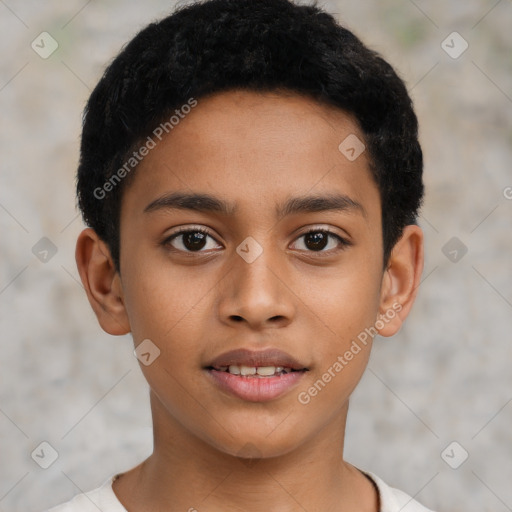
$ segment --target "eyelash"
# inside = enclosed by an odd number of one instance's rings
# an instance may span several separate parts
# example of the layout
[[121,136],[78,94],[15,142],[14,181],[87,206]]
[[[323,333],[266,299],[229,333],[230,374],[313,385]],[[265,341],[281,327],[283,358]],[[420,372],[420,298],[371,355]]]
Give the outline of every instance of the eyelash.
[[[322,250],[318,251],[305,251],[314,254],[327,254],[345,249],[347,247],[352,245],[352,243],[331,230],[324,228],[316,228],[301,234],[298,238],[301,238],[312,233],[321,233],[337,239],[341,246],[336,249],[332,249],[327,251]],[[195,228],[189,228],[178,231],[174,233],[163,241],[162,245],[166,247],[169,246],[171,241],[179,236],[194,233],[201,233],[215,239],[207,229],[199,227]],[[192,251],[177,249],[171,246],[174,251],[187,253],[188,254],[198,254],[206,252],[202,250],[196,251]]]

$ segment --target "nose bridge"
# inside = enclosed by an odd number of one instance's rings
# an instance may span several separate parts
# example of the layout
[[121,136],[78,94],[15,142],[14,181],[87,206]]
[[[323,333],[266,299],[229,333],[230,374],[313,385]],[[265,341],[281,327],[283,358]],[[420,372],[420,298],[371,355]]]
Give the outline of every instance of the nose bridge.
[[275,274],[278,272],[278,261],[276,248],[272,246],[271,237],[267,237],[259,236],[261,243],[251,237],[246,238],[237,248],[237,253],[240,259],[235,265],[235,269],[238,275],[237,279],[248,285],[255,285],[261,289],[265,289],[269,286],[274,287],[276,278]]
[[283,281],[285,273],[284,254],[279,254],[279,248],[275,247],[271,237],[268,233],[253,237],[248,237],[239,244],[233,256],[233,262],[227,283],[223,293],[220,313],[225,321],[236,319],[240,321],[239,317],[254,325],[263,323],[271,319],[289,320],[293,311],[292,298]]

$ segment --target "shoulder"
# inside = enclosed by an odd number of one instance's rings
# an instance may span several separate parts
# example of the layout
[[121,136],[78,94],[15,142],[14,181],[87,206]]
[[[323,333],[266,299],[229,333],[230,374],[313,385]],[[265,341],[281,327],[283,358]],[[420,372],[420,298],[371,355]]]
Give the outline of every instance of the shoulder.
[[111,476],[100,487],[85,493],[79,494],[69,501],[47,510],[44,512],[98,512],[99,509],[103,512],[126,512],[126,510],[118,500],[112,488],[112,483],[116,476]]
[[375,474],[368,472],[363,472],[373,480],[379,492],[381,507],[381,512],[433,512],[433,511],[425,507],[401,490],[391,487]]

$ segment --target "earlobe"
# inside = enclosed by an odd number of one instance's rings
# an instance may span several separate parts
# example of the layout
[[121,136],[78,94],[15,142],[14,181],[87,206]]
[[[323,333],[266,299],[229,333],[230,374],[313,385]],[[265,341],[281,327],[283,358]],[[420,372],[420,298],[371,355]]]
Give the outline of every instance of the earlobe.
[[131,331],[124,303],[122,285],[119,274],[116,270],[108,247],[92,228],[86,228],[80,234],[77,240],[75,255],[78,270],[89,301],[103,330],[112,335],[123,335]]
[[382,280],[379,314],[376,323],[376,328],[381,336],[392,336],[398,332],[410,311],[415,299],[420,282],[424,262],[423,233],[420,227],[416,225],[407,225],[404,229],[401,237],[394,247]]

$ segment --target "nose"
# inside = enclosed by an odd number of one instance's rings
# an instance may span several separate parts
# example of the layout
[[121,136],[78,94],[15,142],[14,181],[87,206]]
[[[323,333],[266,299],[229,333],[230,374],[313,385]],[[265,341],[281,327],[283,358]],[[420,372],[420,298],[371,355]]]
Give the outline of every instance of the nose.
[[296,310],[296,296],[293,291],[290,274],[286,269],[286,255],[263,246],[263,252],[253,261],[249,263],[237,253],[233,253],[233,265],[221,284],[220,300],[218,304],[220,318],[222,322],[230,325],[244,323],[253,330],[259,330],[272,327],[283,327],[289,324],[292,320]]

